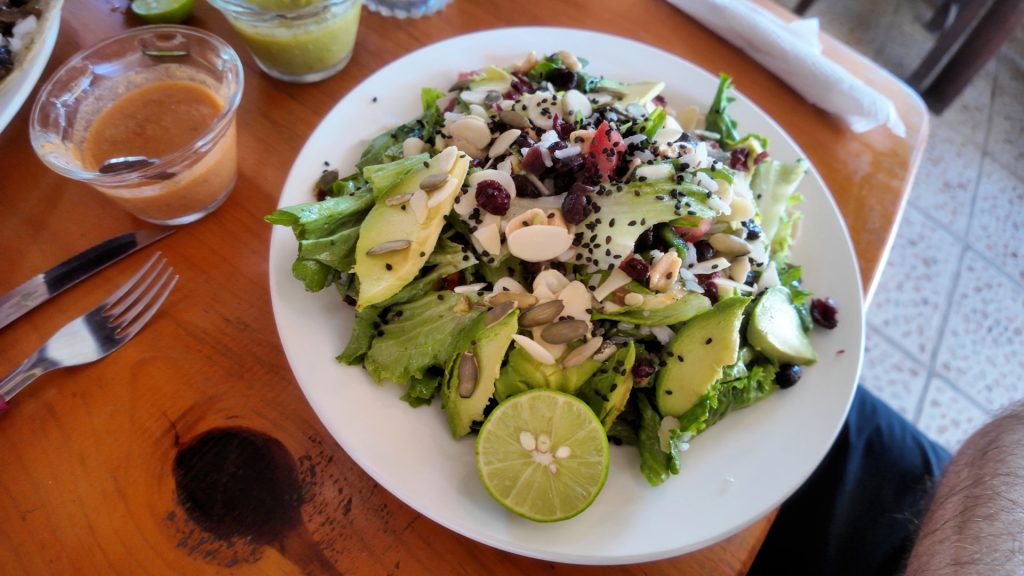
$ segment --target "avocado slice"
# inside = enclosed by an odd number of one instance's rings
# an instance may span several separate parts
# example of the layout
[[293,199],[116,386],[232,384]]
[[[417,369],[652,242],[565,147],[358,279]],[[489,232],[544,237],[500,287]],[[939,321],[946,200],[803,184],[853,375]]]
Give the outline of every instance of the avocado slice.
[[751,345],[766,356],[780,363],[801,364],[811,364],[816,362],[816,354],[807,335],[804,331],[798,314],[791,301],[789,290],[781,286],[776,286],[765,291],[754,305],[747,331],[747,338]]
[[661,93],[665,86],[665,83],[660,81],[646,81],[627,84],[624,88],[624,94],[619,101],[623,106],[634,103],[645,105]]
[[633,387],[633,377],[631,372],[636,356],[635,344],[631,340],[627,346],[619,350],[601,366],[599,370],[581,387],[577,395],[588,404],[601,421],[607,431],[625,407]]
[[670,355],[665,358],[667,364],[657,373],[656,388],[656,399],[659,410],[663,416],[680,416],[692,407],[722,376],[723,368],[736,363],[740,342],[740,330],[744,310],[751,299],[743,297],[734,297],[720,301],[710,310],[691,319],[676,334],[667,346]]
[[442,406],[446,413],[450,430],[455,438],[461,438],[469,433],[473,422],[484,420],[484,411],[495,391],[495,381],[498,376],[507,350],[518,327],[518,311],[515,310],[506,317],[484,330],[476,339],[476,344],[469,348],[477,363],[477,386],[468,398],[463,398],[459,393],[459,363],[463,353],[457,355],[448,371],[442,390]]
[[[417,275],[434,248],[447,215],[451,210],[467,172],[470,160],[467,155],[458,153],[449,173],[449,180],[429,195],[448,194],[443,201],[427,209],[425,220],[419,224],[415,211],[409,202],[388,206],[387,199],[418,192],[421,181],[428,176],[445,173],[441,164],[446,151],[430,159],[428,167],[413,172],[386,194],[379,198],[362,223],[356,249],[356,260],[354,271],[360,282],[357,311],[383,301],[397,293]],[[366,253],[371,249],[387,242],[407,240],[411,243],[407,248],[370,255]]]

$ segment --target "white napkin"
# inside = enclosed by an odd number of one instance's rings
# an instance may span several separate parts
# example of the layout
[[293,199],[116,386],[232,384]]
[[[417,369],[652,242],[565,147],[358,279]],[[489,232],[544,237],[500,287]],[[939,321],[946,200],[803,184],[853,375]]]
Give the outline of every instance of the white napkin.
[[739,47],[813,104],[844,119],[852,130],[859,133],[884,124],[897,136],[905,137],[906,131],[892,101],[870,87],[837,64],[821,54],[822,47],[818,39],[818,19],[805,19],[786,24],[765,9],[747,0],[667,0],[671,3],[729,42]]

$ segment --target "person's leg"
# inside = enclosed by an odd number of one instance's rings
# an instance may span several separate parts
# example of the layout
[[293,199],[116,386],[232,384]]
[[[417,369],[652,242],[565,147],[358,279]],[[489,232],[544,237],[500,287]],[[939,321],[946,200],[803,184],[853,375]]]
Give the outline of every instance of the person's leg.
[[931,489],[949,461],[951,455],[864,388],[859,387],[847,420],[825,459],[802,487],[784,503],[749,573],[753,576],[788,575],[894,575],[899,573],[912,545],[917,526],[924,514]]

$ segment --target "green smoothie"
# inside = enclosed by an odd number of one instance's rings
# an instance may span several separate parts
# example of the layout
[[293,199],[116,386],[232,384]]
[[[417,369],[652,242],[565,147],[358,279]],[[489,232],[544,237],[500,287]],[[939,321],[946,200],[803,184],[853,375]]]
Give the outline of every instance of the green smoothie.
[[316,81],[332,74],[342,67],[350,57],[356,38],[362,0],[245,0],[248,5],[267,12],[291,12],[304,13],[303,17],[273,17],[257,21],[226,14],[233,26],[244,38],[250,50],[263,69],[273,76],[290,81]]

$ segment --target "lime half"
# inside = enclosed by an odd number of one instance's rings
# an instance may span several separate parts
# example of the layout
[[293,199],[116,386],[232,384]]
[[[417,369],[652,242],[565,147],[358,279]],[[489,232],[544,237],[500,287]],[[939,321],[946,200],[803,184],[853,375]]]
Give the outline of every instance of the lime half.
[[572,518],[587,508],[599,494],[606,481],[609,465],[609,449],[604,427],[586,403],[571,395],[547,389],[536,389],[511,397],[497,406],[482,425],[476,444],[476,455],[478,471],[486,488],[495,499],[513,513],[538,522],[552,522]]
[[132,11],[148,23],[155,24],[163,23],[167,24],[180,23],[189,17],[194,6],[194,0],[133,0],[131,4]]

